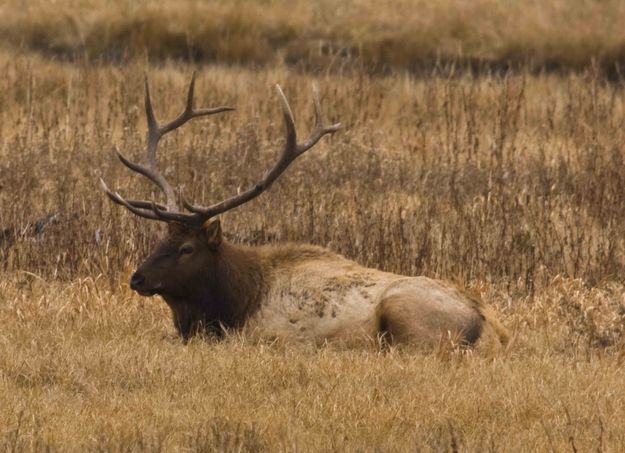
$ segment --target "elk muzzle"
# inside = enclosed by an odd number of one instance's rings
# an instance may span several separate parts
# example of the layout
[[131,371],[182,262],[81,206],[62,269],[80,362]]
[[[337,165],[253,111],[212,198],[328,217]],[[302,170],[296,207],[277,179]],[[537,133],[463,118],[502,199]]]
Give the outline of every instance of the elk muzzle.
[[131,277],[130,282],[130,286],[132,290],[138,291],[141,289],[141,285],[145,282],[145,277],[141,272],[137,271],[136,270]]
[[130,281],[130,288],[135,291],[142,296],[152,296],[159,293],[162,288],[161,282],[155,285],[151,283],[149,278],[146,278],[145,274],[140,270],[136,270],[132,275]]

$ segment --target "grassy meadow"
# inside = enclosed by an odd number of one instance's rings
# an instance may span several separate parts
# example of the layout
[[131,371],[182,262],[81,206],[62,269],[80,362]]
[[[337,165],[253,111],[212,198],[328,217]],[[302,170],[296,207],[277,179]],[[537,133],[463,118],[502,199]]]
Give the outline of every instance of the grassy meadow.
[[[373,0],[318,3],[266,1],[156,3],[76,0],[22,2],[9,0],[0,7],[0,441],[0,449],[13,451],[620,451],[625,443],[625,278],[625,91],[617,68],[625,38],[621,25],[625,10],[617,1],[477,2],[401,2],[408,13],[400,15],[390,2],[378,15]],[[162,233],[163,226],[136,217],[107,200],[97,186],[100,175],[124,196],[158,199],[161,194],[115,159],[114,148],[137,160],[145,154],[144,77],[149,76],[157,118],[173,118],[183,107],[186,85],[196,69],[196,106],[233,105],[236,111],[194,121],[162,140],[159,164],[194,202],[208,204],[251,186],[274,161],[284,139],[280,105],[272,85],[280,83],[290,101],[302,137],[313,124],[311,83],[318,84],[325,116],[344,128],[303,156],[263,196],[223,216],[226,238],[248,245],[292,241],[320,244],[363,264],[393,272],[451,280],[480,293],[514,335],[510,347],[496,354],[440,348],[428,354],[408,347],[386,350],[253,342],[235,334],[221,342],[199,337],[184,345],[176,336],[163,300],[139,297],[128,288],[129,275]]]

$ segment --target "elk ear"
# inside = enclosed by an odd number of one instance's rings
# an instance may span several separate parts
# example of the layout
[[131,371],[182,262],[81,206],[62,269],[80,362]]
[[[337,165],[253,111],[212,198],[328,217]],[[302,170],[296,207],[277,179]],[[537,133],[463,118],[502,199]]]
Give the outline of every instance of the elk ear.
[[211,250],[216,250],[220,245],[222,241],[222,232],[220,222],[219,220],[213,220],[205,223],[203,227],[207,240],[208,245]]

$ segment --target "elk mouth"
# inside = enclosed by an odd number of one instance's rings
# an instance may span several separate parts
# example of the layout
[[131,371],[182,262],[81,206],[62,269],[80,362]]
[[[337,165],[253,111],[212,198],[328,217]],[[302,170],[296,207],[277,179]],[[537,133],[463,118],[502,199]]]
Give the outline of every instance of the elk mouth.
[[147,297],[151,297],[158,294],[158,290],[153,289],[147,290],[143,290],[135,289],[135,290],[140,296]]
[[146,297],[150,297],[156,295],[161,294],[161,293],[163,289],[162,284],[159,284],[152,288],[134,288],[130,288],[137,292],[140,296]]
[[142,273],[136,272],[132,277],[130,283],[130,288],[135,291],[140,295],[146,297],[150,297],[160,293],[162,291],[163,287],[162,283],[159,283],[151,287],[147,287],[145,284],[145,278]]
[[154,286],[150,288],[132,288],[140,295],[146,297],[150,297],[159,294],[163,291],[163,284],[159,282],[159,283]]

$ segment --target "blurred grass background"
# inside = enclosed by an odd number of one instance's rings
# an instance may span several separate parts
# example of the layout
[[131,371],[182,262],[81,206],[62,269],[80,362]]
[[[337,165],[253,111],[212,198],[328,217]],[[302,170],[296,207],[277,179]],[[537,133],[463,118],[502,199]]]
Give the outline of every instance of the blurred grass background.
[[423,0],[376,1],[370,0],[318,1],[290,0],[257,0],[213,1],[183,0],[172,2],[114,0],[107,2],[91,0],[5,0],[0,7],[0,38],[5,46],[34,50],[50,56],[69,59],[82,58],[118,62],[145,55],[152,60],[180,59],[193,62],[263,66],[285,63],[296,68],[319,71],[355,70],[370,73],[386,73],[405,70],[427,74],[435,68],[452,66],[481,72],[523,67],[538,71],[563,71],[578,70],[594,65],[610,76],[617,77],[625,57],[625,4],[618,0],[525,0],[511,1],[489,0],[445,0],[434,2]]

